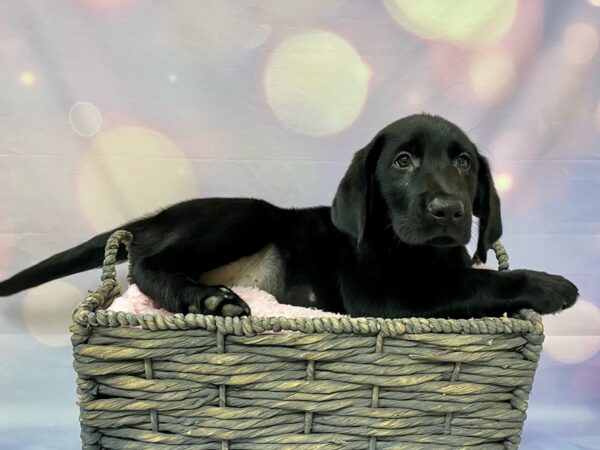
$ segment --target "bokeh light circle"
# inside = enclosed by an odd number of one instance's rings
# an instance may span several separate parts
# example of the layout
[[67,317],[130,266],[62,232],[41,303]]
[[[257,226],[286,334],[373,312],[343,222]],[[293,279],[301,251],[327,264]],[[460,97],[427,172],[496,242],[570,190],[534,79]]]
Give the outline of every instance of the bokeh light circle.
[[329,32],[317,30],[310,30],[292,36],[283,41],[271,54],[266,66],[264,79],[267,101],[279,120],[297,132],[315,136],[329,135],[341,131],[353,123],[363,108],[368,92],[368,85],[371,74],[370,68],[365,64],[352,46],[341,37]]
[[599,41],[598,32],[594,26],[586,23],[574,23],[566,26],[563,37],[563,49],[565,58],[568,63],[577,65],[586,63],[594,57],[598,49]]
[[512,175],[508,173],[500,173],[493,176],[494,180],[494,184],[499,194],[508,193],[512,188],[514,184],[514,180]]
[[573,307],[556,315],[549,315],[543,316],[543,320],[546,337],[544,344],[544,350],[549,356],[558,361],[566,363],[579,363],[593,357],[600,349],[600,309],[592,303],[584,300],[579,300]]
[[27,292],[22,302],[22,313],[25,325],[30,334],[38,341],[45,345],[54,347],[70,345],[69,326],[72,320],[71,316],[73,310],[84,295],[80,290],[71,284],[64,281],[58,280],[37,287]]
[[149,213],[173,203],[197,196],[196,183],[188,160],[172,141],[159,132],[141,127],[125,126],[98,133],[92,140],[92,146],[83,158],[78,179],[78,189],[80,206],[89,221],[99,232],[119,225],[128,220]]
[[509,30],[514,22],[518,6],[516,0],[463,0],[459,1],[437,0],[383,0],[386,9],[398,24],[410,32],[422,38],[453,42],[469,48],[490,46],[500,40]]
[[74,132],[83,137],[90,137],[96,134],[100,130],[102,123],[102,116],[99,109],[96,106],[89,102],[77,102],[70,108],[69,115],[69,122]]
[[469,74],[470,76],[470,84],[478,99],[485,103],[493,103],[502,99],[510,90],[515,84],[516,78],[516,71],[515,64],[511,57],[505,52],[501,51],[496,51],[476,56],[471,62]]
[[18,78],[19,82],[22,86],[27,88],[31,87],[36,84],[37,79],[34,73],[30,71],[24,71],[20,73]]

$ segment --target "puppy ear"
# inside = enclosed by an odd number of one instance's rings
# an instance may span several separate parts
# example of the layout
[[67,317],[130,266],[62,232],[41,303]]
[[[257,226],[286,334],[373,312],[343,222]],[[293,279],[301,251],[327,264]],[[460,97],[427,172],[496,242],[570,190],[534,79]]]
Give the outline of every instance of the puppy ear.
[[502,225],[500,205],[500,200],[494,185],[493,180],[488,161],[485,157],[478,155],[479,168],[478,175],[478,186],[476,196],[474,203],[473,212],[479,219],[479,228],[477,250],[477,254],[480,260],[485,263],[487,259],[487,251],[491,248],[492,244],[500,238],[502,234]]
[[383,135],[377,135],[368,145],[356,153],[346,173],[338,187],[331,210],[332,222],[338,229],[354,238],[359,244],[363,241],[367,224],[367,220],[371,212],[376,163],[383,143]]

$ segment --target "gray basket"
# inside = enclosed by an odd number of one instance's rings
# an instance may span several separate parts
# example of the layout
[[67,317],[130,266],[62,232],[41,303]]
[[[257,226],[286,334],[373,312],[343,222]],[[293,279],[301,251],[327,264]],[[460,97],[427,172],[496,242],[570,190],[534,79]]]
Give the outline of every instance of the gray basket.
[[[243,450],[424,449],[516,449],[519,443],[528,400],[543,341],[543,328],[539,314],[525,309],[518,316],[464,320],[426,319],[217,317],[192,314],[167,316],[137,315],[104,310],[120,292],[115,271],[117,249],[121,243],[128,247],[133,236],[125,231],[118,231],[108,239],[101,286],[81,302],[73,314],[72,334],[83,449],[136,449],[182,450],[227,449]],[[501,265],[507,266],[506,255],[500,255]],[[276,333],[285,329],[295,333]]]

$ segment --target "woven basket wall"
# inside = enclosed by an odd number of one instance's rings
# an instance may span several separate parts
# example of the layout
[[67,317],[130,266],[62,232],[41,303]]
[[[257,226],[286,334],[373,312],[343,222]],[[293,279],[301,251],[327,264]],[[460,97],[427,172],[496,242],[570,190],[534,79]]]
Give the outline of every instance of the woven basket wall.
[[421,449],[515,449],[519,443],[528,399],[543,340],[542,322],[535,312],[523,310],[518,317],[462,320],[350,318],[291,319],[281,318],[228,318],[198,315],[150,316],[108,311],[104,310],[120,292],[115,273],[115,257],[120,244],[130,245],[132,235],[121,230],[109,238],[101,287],[82,301],[73,314],[72,333],[83,449],[138,449],[183,450],[226,449],[238,450]]

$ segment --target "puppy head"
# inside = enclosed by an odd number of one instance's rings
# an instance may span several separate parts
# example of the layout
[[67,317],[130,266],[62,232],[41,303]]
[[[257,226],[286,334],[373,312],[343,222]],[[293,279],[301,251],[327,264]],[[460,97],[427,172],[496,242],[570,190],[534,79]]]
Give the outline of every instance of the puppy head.
[[332,208],[332,219],[337,228],[361,243],[391,227],[398,240],[411,245],[442,246],[464,246],[469,242],[471,235],[472,214],[480,218],[478,253],[484,263],[487,251],[502,233],[499,199],[495,189],[487,161],[462,131],[455,125],[439,117],[424,115],[414,115],[399,120],[382,129],[368,145],[357,153],[340,184]]

